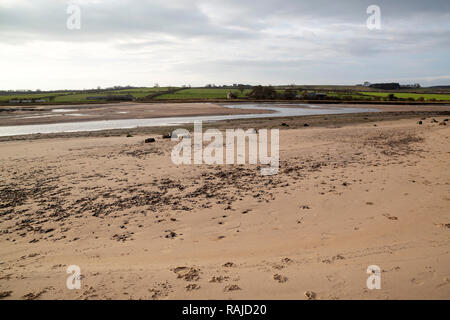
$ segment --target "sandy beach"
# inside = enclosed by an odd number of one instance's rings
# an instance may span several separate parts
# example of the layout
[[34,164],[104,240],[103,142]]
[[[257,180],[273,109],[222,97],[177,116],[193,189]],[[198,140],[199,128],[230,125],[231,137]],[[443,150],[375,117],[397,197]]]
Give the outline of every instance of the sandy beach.
[[[169,157],[175,142],[161,138],[160,133],[167,129],[137,130],[128,138],[123,130],[114,134],[91,136],[72,134],[0,142],[0,296],[4,299],[450,299],[450,124],[440,125],[448,116],[426,116],[399,114],[359,115],[359,120],[345,121],[349,116],[325,116],[257,121],[223,122],[218,127],[280,127],[280,172],[273,176],[261,176],[256,165],[174,165]],[[81,290],[68,290],[66,268],[77,264],[81,270]],[[381,290],[369,290],[366,286],[369,265],[381,266]],[[156,137],[155,143],[144,144],[147,137]]]
[[[234,1],[183,0],[57,1],[0,0],[0,58],[2,62],[0,88],[0,302],[16,315],[28,310],[47,317],[48,311],[35,309],[43,301],[76,301],[77,308],[99,303],[108,305],[98,312],[111,311],[115,317],[130,317],[133,312],[170,319],[230,318],[287,319],[310,312],[317,317],[334,317],[338,314],[366,316],[349,305],[364,303],[371,314],[417,314],[422,311],[447,314],[450,297],[450,1],[339,1],[296,0]],[[141,312],[121,306],[126,299],[146,310]],[[31,308],[17,308],[17,304],[33,303]]]

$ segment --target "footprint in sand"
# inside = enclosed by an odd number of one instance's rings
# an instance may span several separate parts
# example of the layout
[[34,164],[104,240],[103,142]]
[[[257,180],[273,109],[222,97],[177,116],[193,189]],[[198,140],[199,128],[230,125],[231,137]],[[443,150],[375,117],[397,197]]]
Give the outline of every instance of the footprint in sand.
[[182,279],[186,281],[198,281],[200,278],[199,273],[200,275],[200,269],[192,267],[178,267],[174,269],[172,269],[173,272],[177,274],[177,278]]
[[439,288],[450,284],[450,277],[445,277],[443,280],[443,282],[441,284],[437,285],[437,288]]
[[172,287],[167,281],[163,283],[157,283],[154,288],[148,290],[151,294],[151,298],[154,300],[156,300],[162,297],[167,297],[172,290]]
[[383,216],[384,216],[390,220],[398,220],[398,217],[390,215],[391,214],[383,214]]
[[434,225],[438,226],[436,227],[446,228],[450,228],[450,223],[439,223]]
[[308,300],[315,300],[317,296],[317,294],[315,292],[311,291],[306,291],[304,294],[305,298]]
[[237,266],[232,262],[225,262],[227,263],[223,264],[223,267],[227,267],[228,268]]
[[228,281],[229,277],[227,276],[213,276],[209,282],[214,283],[221,283],[225,281]]
[[322,263],[326,263],[329,264],[333,263],[338,260],[345,260],[345,257],[340,254],[339,254],[335,256],[334,256],[330,259],[326,259],[322,260]]
[[288,278],[285,276],[279,274],[275,274],[273,277],[273,279],[279,282],[280,283],[284,283],[288,281]]
[[237,291],[238,290],[242,290],[238,285],[234,284],[233,285],[229,285],[225,286],[224,291],[227,292]]
[[190,284],[185,287],[187,291],[191,291],[198,290],[201,288],[200,285],[196,284]]
[[425,282],[419,280],[415,278],[413,278],[411,279],[411,283],[412,283],[416,285],[421,285]]
[[294,261],[291,259],[286,257],[282,259],[281,262],[285,264],[292,264]]
[[431,280],[431,279],[435,278],[436,273],[434,269],[431,267],[425,267],[425,271],[424,272],[420,272],[417,276],[411,279],[411,283],[418,285],[421,285],[425,283],[425,281]]
[[11,296],[12,292],[13,291],[2,291],[4,292],[0,292],[0,299],[1,299]]
[[27,300],[33,300],[37,299],[42,295],[47,292],[49,288],[46,288],[42,290],[35,293],[33,292],[29,292],[31,293],[26,294],[21,298],[23,298]]
[[286,267],[283,265],[276,264],[272,266],[273,269],[280,270]]

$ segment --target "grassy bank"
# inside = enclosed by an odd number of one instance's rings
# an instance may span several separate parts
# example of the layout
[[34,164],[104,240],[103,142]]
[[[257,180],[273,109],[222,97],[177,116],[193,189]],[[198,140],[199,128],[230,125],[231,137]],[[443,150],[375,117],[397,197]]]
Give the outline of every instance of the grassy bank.
[[434,100],[441,101],[450,101],[450,94],[436,94],[420,93],[416,93],[390,92],[361,92],[361,94],[368,96],[379,97],[383,97],[385,98],[389,96],[389,94],[394,94],[395,98],[406,99],[412,99],[417,100],[421,98],[422,98],[426,101],[430,101]]
[[[149,102],[154,101],[209,101],[213,100],[218,101],[223,101],[227,99],[227,95],[230,91],[236,96],[238,100],[247,100],[251,89],[240,90],[237,88],[180,88],[172,87],[170,91],[168,87],[159,87],[155,88],[136,88],[113,90],[95,90],[73,91],[49,92],[30,92],[14,94],[0,93],[0,104],[5,105],[15,105],[9,101],[18,100],[42,99],[46,100],[46,104],[76,104],[102,102],[107,102],[107,99],[87,99],[90,97],[102,97],[120,95],[132,95],[135,99]],[[353,102],[357,101],[366,102],[394,101],[417,102],[425,101],[430,102],[441,102],[450,101],[450,92],[444,93],[437,93],[430,89],[421,88],[419,92],[395,91],[374,91],[370,89],[361,87],[341,86],[303,86],[297,93],[303,95],[304,99],[294,100],[299,102],[314,101],[332,101]],[[283,100],[282,95],[288,87],[275,87],[280,96],[278,100]],[[313,96],[317,93],[327,94],[326,96],[319,98]],[[20,105],[39,104],[43,103],[21,103]],[[158,96],[157,93],[163,93]]]

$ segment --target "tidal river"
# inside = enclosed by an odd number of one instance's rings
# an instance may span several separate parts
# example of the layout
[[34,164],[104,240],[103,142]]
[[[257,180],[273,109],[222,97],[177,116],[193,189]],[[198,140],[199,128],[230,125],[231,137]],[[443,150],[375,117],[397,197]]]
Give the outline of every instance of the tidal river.
[[115,129],[127,129],[139,127],[165,126],[169,126],[193,123],[195,121],[202,121],[206,122],[237,119],[262,118],[285,117],[295,116],[316,115],[351,113],[370,112],[377,112],[377,109],[357,108],[330,107],[324,108],[320,106],[301,104],[292,104],[288,105],[276,104],[239,104],[223,105],[228,108],[251,109],[266,109],[274,111],[271,113],[262,113],[226,115],[200,116],[167,117],[163,118],[130,119],[72,122],[30,125],[0,126],[0,136],[12,136],[17,135],[71,132],[91,131],[95,131]]

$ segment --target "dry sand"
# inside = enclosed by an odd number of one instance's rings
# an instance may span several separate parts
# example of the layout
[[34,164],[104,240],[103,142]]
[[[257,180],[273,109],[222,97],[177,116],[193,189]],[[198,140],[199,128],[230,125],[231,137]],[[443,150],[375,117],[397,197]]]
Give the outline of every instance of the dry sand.
[[[401,120],[355,124],[337,128],[325,127],[291,128],[280,132],[280,174],[270,177],[260,176],[256,166],[176,166],[171,162],[170,153],[174,142],[158,138],[154,144],[143,144],[147,135],[108,137],[80,137],[0,142],[1,187],[0,191],[0,297],[7,299],[307,299],[305,292],[318,299],[450,299],[450,126],[431,123],[428,117],[421,126],[416,123],[420,117]],[[367,269],[369,265],[381,266],[381,290],[366,289]],[[80,265],[82,276],[80,290],[67,290],[68,265]],[[435,117],[440,123],[445,117]]]

